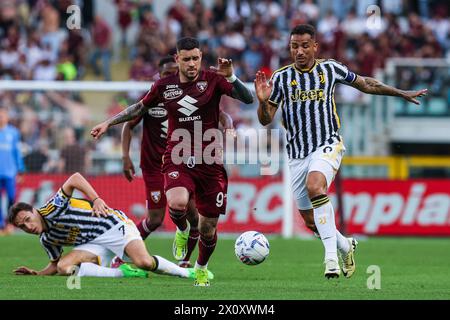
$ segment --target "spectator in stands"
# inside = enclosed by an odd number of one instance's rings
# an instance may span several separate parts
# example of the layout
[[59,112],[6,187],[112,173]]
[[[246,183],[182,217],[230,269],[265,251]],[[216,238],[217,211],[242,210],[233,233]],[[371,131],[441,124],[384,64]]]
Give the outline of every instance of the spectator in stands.
[[400,15],[402,13],[403,9],[403,0],[381,0],[381,8],[382,12],[386,14],[387,13],[396,15]]
[[61,108],[69,115],[70,123],[75,133],[75,138],[77,141],[81,141],[85,130],[91,117],[88,107],[86,106],[80,98],[72,98],[66,93],[58,93],[49,91],[46,95],[55,105]]
[[121,44],[124,48],[127,44],[127,31],[132,22],[132,14],[133,4],[131,1],[127,0],[115,0],[115,3],[118,11],[117,22],[120,27],[121,33]]
[[90,61],[92,67],[96,75],[100,75],[100,71],[97,65],[97,60],[100,58],[102,66],[102,75],[106,81],[111,81],[111,73],[110,69],[111,59],[111,53],[112,33],[111,29],[104,19],[97,15],[93,24],[92,29],[93,50]]
[[52,172],[56,169],[56,165],[51,161],[49,154],[48,142],[44,140],[39,140],[37,147],[30,152],[24,156],[24,161],[27,173],[44,173]]
[[306,0],[299,6],[299,10],[305,13],[310,21],[311,22],[315,24],[317,21],[319,17],[320,11],[319,7],[312,1],[314,0]]
[[60,155],[59,172],[68,174],[75,172],[86,173],[89,166],[89,156],[85,147],[76,139],[75,132],[73,128],[68,127],[64,129],[62,135],[64,146],[61,150]]
[[2,76],[5,78],[13,78],[14,72],[14,70],[18,63],[20,58],[19,54],[12,44],[7,41],[4,43],[0,52],[0,64]]
[[41,11],[42,22],[41,26],[40,31],[42,35],[41,39],[41,43],[43,46],[48,48],[51,54],[51,60],[53,61],[57,60],[59,49],[66,36],[65,29],[59,29],[60,21],[59,15],[56,9],[49,3],[45,3],[43,8]]
[[323,36],[321,43],[325,42],[328,44],[333,42],[336,29],[338,28],[339,22],[336,16],[334,16],[332,11],[330,9],[325,16],[318,22],[318,29],[317,27],[318,32],[322,34]]
[[7,209],[14,203],[16,195],[16,180],[18,173],[23,172],[24,170],[24,166],[20,148],[20,134],[18,130],[9,124],[9,110],[3,106],[0,106],[0,187],[0,234],[11,232],[11,228],[6,228],[4,220],[5,216],[2,211],[3,206],[1,202],[3,190],[6,194],[7,200]]
[[250,5],[247,0],[230,0],[227,4],[226,10],[226,14],[230,21],[230,22],[235,23],[239,22],[242,19],[250,19],[251,15],[251,9]]
[[181,24],[183,24],[183,23],[186,18],[190,13],[189,8],[184,4],[182,0],[175,0],[172,6],[169,9],[167,14],[171,16]]
[[71,29],[69,33],[67,40],[67,50],[73,57],[73,62],[77,70],[77,78],[80,80],[85,73],[84,67],[86,58],[86,52],[87,50],[84,37],[80,29]]
[[221,22],[225,22],[225,21],[227,17],[227,5],[226,0],[215,0],[212,9],[212,19],[213,17],[212,24],[215,25]]
[[448,49],[450,45],[450,22],[448,16],[449,12],[448,11],[448,5],[446,8],[439,6],[433,11],[433,15],[431,19],[427,23],[428,28],[433,31],[442,48]]
[[129,76],[130,80],[141,81],[151,81],[153,77],[157,72],[155,68],[150,62],[146,60],[141,56],[137,56],[132,64],[130,71],[130,75]]
[[332,1],[333,11],[334,13],[339,20],[340,21],[344,20],[350,10],[352,5],[352,1],[344,0],[334,0]]
[[56,79],[59,80],[67,81],[74,80],[77,78],[77,69],[74,63],[73,62],[73,56],[69,54],[64,54],[66,55],[61,55],[59,59],[57,66],[56,64],[57,75]]
[[262,67],[263,61],[263,53],[261,50],[262,46],[255,40],[251,40],[249,44],[248,43],[248,48],[243,52],[242,58],[245,68],[246,74],[256,74],[256,70],[257,71]]
[[52,60],[52,55],[48,53],[45,53],[32,72],[33,75],[32,78],[34,80],[51,81],[56,79],[57,77],[57,70],[56,65],[53,59]]

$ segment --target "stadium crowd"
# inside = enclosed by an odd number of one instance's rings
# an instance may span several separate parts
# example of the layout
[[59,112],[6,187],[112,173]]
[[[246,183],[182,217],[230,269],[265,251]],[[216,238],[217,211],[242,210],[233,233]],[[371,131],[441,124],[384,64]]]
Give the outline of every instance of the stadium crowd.
[[[413,1],[391,0],[338,0],[334,1],[292,0],[214,0],[211,7],[207,7],[202,0],[194,0],[190,6],[179,0],[174,0],[164,16],[155,16],[156,1],[110,0],[117,6],[117,25],[109,25],[94,9],[91,1],[75,0],[1,0],[0,8],[0,80],[53,80],[68,81],[85,78],[90,74],[101,75],[104,80],[113,80],[111,72],[114,34],[120,34],[121,49],[126,48],[130,80],[149,81],[156,79],[158,59],[168,54],[173,54],[176,40],[183,35],[197,37],[201,42],[205,67],[216,64],[218,56],[232,58],[236,75],[244,81],[252,82],[257,70],[262,69],[268,74],[290,62],[287,46],[290,28],[301,23],[310,23],[317,27],[320,57],[340,60],[356,73],[373,77],[376,68],[384,68],[387,57],[410,57],[437,58],[448,57],[450,44],[449,35],[448,2],[444,0]],[[0,105],[9,107],[12,123],[20,129],[24,156],[49,159],[39,167],[34,159],[26,170],[64,172],[66,165],[58,163],[59,156],[79,150],[62,150],[65,141],[74,141],[75,145],[85,150],[82,164],[89,167],[89,153],[97,151],[119,150],[119,131],[112,130],[109,140],[95,147],[90,143],[85,130],[94,120],[80,94],[41,92],[0,92]],[[224,100],[223,107],[234,119],[236,127],[252,127],[250,112],[241,112],[239,106]],[[80,5],[82,15],[82,28],[70,30],[66,27],[67,7],[72,4]],[[121,97],[111,102],[111,110],[118,110],[133,100],[129,97]],[[366,10],[372,3],[381,7],[381,16],[367,16]],[[139,25],[136,37],[128,40],[125,32],[134,24]],[[356,101],[360,96],[344,95]]]

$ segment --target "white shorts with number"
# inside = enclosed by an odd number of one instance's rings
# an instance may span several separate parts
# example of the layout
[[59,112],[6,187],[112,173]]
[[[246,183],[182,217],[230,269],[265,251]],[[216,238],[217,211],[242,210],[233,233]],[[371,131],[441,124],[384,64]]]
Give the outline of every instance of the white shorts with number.
[[129,258],[125,255],[125,248],[132,240],[142,240],[139,232],[134,223],[130,219],[126,222],[121,222],[109,230],[92,241],[75,247],[73,250],[78,250],[87,251],[97,256],[99,260],[99,265],[104,266],[109,266],[110,262],[115,255],[124,260],[129,262]]
[[342,158],[346,150],[341,137],[339,142],[336,138],[333,143],[324,145],[303,159],[289,159],[289,165],[291,177],[291,187],[299,210],[307,210],[313,208],[307,192],[306,185],[307,176],[310,172],[317,171],[321,172],[326,178],[328,189],[331,184],[340,166]]

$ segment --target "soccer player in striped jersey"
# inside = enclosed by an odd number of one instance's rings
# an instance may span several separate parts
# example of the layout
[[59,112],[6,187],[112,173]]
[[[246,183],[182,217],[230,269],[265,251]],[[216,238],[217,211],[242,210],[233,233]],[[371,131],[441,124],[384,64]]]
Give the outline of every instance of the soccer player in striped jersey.
[[[68,275],[72,274],[75,266],[79,266],[77,276],[111,277],[149,277],[146,271],[187,278],[194,278],[195,274],[193,269],[182,268],[171,262],[159,256],[152,256],[148,253],[144,243],[135,225],[122,211],[109,208],[96,192],[87,180],[80,173],[75,173],[68,179],[54,196],[50,198],[45,205],[37,209],[26,203],[18,202],[10,208],[9,221],[17,227],[28,233],[39,235],[41,244],[50,258],[50,263],[42,271],[36,271],[23,266],[15,270],[15,274],[26,275]],[[116,269],[107,267],[111,259],[114,255],[135,264],[137,269],[125,263]],[[89,200],[79,199],[72,197],[72,193],[76,189],[84,193]],[[74,246],[74,250],[62,257],[62,255],[64,246]]]
[[400,97],[412,103],[419,104],[417,98],[426,95],[427,90],[405,91],[386,85],[375,79],[358,75],[349,70],[346,66],[332,59],[316,59],[317,45],[314,26],[308,25],[298,25],[292,30],[289,44],[291,57],[294,62],[274,72],[268,83],[263,72],[256,72],[255,87],[259,102],[258,117],[261,124],[266,125],[272,121],[277,110],[281,107],[283,124],[286,129],[287,148],[291,178],[291,183],[299,211],[307,226],[321,237],[325,250],[325,274],[327,278],[340,276],[340,267],[338,261],[338,250],[342,258],[342,272],[348,279],[355,272],[354,250],[357,244],[356,240],[344,237],[336,228],[334,211],[327,195],[328,189],[340,165],[345,149],[342,139],[338,132],[340,125],[334,98],[335,86],[339,83],[352,86],[365,93]]

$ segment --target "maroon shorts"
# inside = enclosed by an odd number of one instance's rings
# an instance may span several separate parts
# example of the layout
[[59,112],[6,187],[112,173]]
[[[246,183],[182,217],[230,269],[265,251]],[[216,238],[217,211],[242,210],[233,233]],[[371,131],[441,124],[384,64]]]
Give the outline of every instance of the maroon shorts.
[[177,165],[172,164],[165,167],[164,172],[164,187],[166,191],[176,187],[183,187],[187,189],[191,197],[194,195],[196,206],[200,215],[211,218],[216,218],[226,213],[227,195],[228,180],[226,170],[221,166],[214,166],[214,169],[207,165],[198,165],[193,168],[188,168],[185,164]]
[[166,207],[167,202],[166,197],[164,191],[164,177],[160,170],[143,170],[142,172],[146,190],[147,209],[161,209]]

